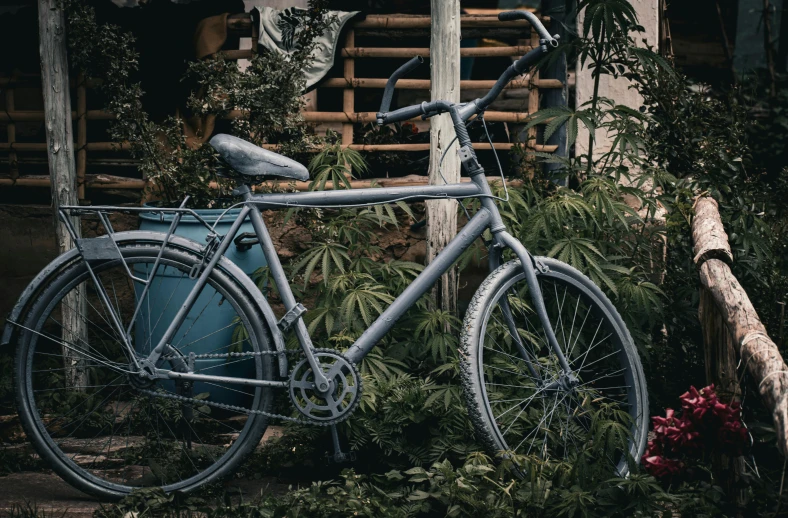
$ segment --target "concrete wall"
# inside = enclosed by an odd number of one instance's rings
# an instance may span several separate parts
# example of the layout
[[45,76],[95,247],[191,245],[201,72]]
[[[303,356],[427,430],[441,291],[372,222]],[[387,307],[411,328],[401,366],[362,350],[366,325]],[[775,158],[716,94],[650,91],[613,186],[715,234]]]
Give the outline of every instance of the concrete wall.
[[[630,0],[637,12],[639,24],[645,28],[645,33],[639,33],[635,35],[639,45],[646,46],[641,40],[645,39],[648,45],[658,48],[659,44],[659,0]],[[624,78],[614,79],[610,76],[602,76],[600,84],[599,96],[613,99],[615,103],[625,105],[637,110],[642,105],[642,98],[636,90],[630,88],[630,82]],[[578,108],[593,97],[594,83],[590,71],[586,68],[578,68],[576,79],[576,104]],[[609,150],[613,141],[603,131],[596,131],[594,156]],[[577,140],[575,145],[576,155],[588,153],[588,130],[580,123]],[[582,11],[578,17],[578,30],[582,31]]]

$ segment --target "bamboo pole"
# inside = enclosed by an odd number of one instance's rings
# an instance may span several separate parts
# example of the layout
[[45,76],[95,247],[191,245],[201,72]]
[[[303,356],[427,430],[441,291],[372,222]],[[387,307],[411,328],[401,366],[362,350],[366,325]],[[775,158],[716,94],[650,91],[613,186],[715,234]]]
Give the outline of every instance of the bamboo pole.
[[[376,122],[375,112],[362,112],[354,113],[309,111],[302,114],[307,122],[344,122],[349,120],[353,122],[365,123]],[[0,112],[0,122],[7,121],[24,122],[35,121],[44,121],[45,116],[43,111],[14,111],[12,112]],[[526,122],[530,114],[526,112],[521,113],[498,111],[487,111],[484,118],[490,122]],[[85,116],[86,120],[111,120],[115,118],[113,113],[101,110],[87,110]],[[245,116],[245,112],[238,110],[230,110],[225,117],[231,119]],[[77,120],[77,112],[73,112],[73,118]],[[418,117],[411,120],[422,120]]]
[[[45,118],[45,127],[56,240],[60,254],[69,250],[75,245],[64,223],[59,220],[58,208],[62,205],[78,205],[71,111],[65,29],[65,18],[62,5],[56,0],[38,0],[39,44],[41,73]],[[86,313],[86,298],[79,287],[66,294],[61,305],[62,340],[80,346],[86,344],[88,338],[83,318]],[[64,374],[66,386],[82,392],[89,382],[82,355],[63,345]],[[80,236],[80,220],[72,216],[72,226]]]
[[[343,110],[344,114],[355,113],[355,91],[352,85],[355,75],[355,60],[351,57],[344,58],[344,78],[346,82],[346,86],[343,92]],[[342,123],[342,145],[353,145],[353,124],[348,117],[349,122]],[[347,30],[345,45],[347,47],[355,47],[355,42],[354,29]]]
[[[551,80],[534,81],[526,80],[515,80],[506,85],[505,89],[548,88],[563,88],[563,83],[558,80]],[[400,79],[395,86],[396,89],[405,89],[428,90],[432,89],[430,80],[422,79]],[[369,78],[354,78],[351,85],[354,88],[363,88],[382,89],[386,87],[387,79]],[[492,88],[496,82],[495,80],[463,80],[459,82],[460,88],[465,90],[470,89],[483,89],[488,90]],[[346,79],[340,78],[331,78],[322,82],[321,86],[327,88],[344,88],[348,87],[348,83]]]
[[[416,56],[429,57],[430,53],[429,48],[400,48],[378,47],[355,47],[349,45],[341,50],[341,57],[346,58],[411,58]],[[534,48],[529,45],[524,46],[483,47],[477,47],[461,48],[461,57],[520,57]],[[228,60],[252,59],[254,52],[248,48],[238,50],[222,50],[222,56]]]
[[[85,180],[85,185],[88,189],[121,190],[143,190],[147,184],[146,180],[109,175],[99,175],[87,174]],[[428,185],[428,176],[416,175],[409,175],[404,177],[361,180],[350,180],[351,188],[356,189],[378,187],[399,187]],[[51,187],[49,176],[43,175],[27,175],[15,180],[9,177],[0,177],[0,186],[16,187],[45,188]],[[263,192],[278,188],[299,191],[307,191],[311,182],[301,182],[281,180],[270,180],[254,186],[254,191]],[[521,186],[523,182],[519,180],[507,180],[507,186]],[[491,176],[486,178],[489,183],[501,183],[501,177]],[[459,182],[464,183],[470,182],[470,178],[461,178]],[[327,184],[326,190],[333,190],[332,184]],[[211,182],[212,188],[218,188],[218,184]]]
[[[535,114],[539,109],[539,103],[540,99],[538,86],[537,88],[532,86],[529,92],[528,103],[528,114]],[[535,144],[537,136],[537,127],[533,127],[528,130],[527,137],[528,144]],[[534,30],[530,30],[530,44],[533,48],[539,45],[539,34]],[[530,79],[532,84],[535,84],[539,82],[539,73],[537,69],[531,74]]]
[[[788,369],[777,347],[768,335],[745,291],[731,271],[729,264],[732,260],[732,255],[719,213],[716,201],[708,197],[699,197],[695,204],[695,216],[692,223],[692,230],[694,243],[695,263],[699,267],[701,284],[713,301],[731,338],[732,344],[741,359],[742,363],[757,385],[763,402],[771,413],[775,427],[777,446],[785,456],[788,452]],[[731,360],[722,360],[727,364]],[[725,376],[733,374],[729,371]]]
[[[342,57],[367,58],[411,58],[417,56],[430,57],[430,48],[407,48],[403,47],[399,48],[375,47],[353,47],[349,46],[341,50]],[[506,57],[513,56],[520,57],[534,48],[530,45],[524,46],[483,47],[478,47],[460,48],[460,57]]]
[[[353,29],[428,29],[432,26],[430,16],[424,15],[412,15],[392,14],[390,15],[369,15],[362,21],[354,22]],[[499,21],[496,14],[470,14],[461,16],[461,27],[473,28],[480,27],[509,27],[525,28],[530,26],[527,21],[523,20],[504,22]],[[227,24],[227,29],[238,34],[248,37],[253,28],[251,16],[247,13],[228,15]],[[550,16],[537,16],[545,26],[549,26],[551,21]]]
[[[411,152],[426,151],[430,149],[428,143],[418,143],[416,144],[362,144],[342,145],[358,151],[404,151]],[[86,145],[87,151],[122,151],[128,149],[128,143],[104,142],[93,142]],[[26,151],[37,150],[45,150],[46,144],[40,143],[34,143],[32,144],[16,144],[14,148]],[[553,152],[558,148],[554,145],[528,145],[528,149],[544,152]],[[516,143],[493,143],[494,149],[506,151],[517,145]],[[474,149],[479,150],[491,150],[490,144],[482,142],[473,144]],[[262,147],[266,149],[276,150],[281,147],[277,144],[263,144]],[[8,145],[4,143],[0,143],[0,151],[8,149]],[[308,150],[311,152],[318,152],[319,148],[315,148]]]
[[[12,121],[15,119],[9,119],[9,123],[7,125],[7,137],[9,149],[9,164],[11,177],[14,178],[18,177],[19,172],[18,167],[18,159],[16,151],[14,149],[14,145],[16,141],[16,124]],[[6,91],[6,112],[15,112],[15,93],[13,88],[8,88]]]

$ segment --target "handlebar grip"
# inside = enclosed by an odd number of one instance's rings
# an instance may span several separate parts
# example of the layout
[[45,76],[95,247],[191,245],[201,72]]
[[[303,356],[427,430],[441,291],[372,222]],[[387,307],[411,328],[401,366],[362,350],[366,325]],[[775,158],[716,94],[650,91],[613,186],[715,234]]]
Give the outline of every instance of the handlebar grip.
[[528,11],[515,10],[499,13],[498,17],[499,21],[512,21],[524,19],[530,23],[534,30],[536,30],[542,40],[552,47],[557,47],[558,45],[557,37],[551,35],[544,26],[536,15]]
[[498,17],[499,21],[513,21],[525,18],[520,15],[521,11],[508,11],[499,13]]
[[384,113],[389,111],[390,106],[394,91],[394,87],[396,83],[400,78],[413,70],[423,63],[424,59],[420,56],[416,56],[407,62],[399,68],[392,74],[387,82],[381,104],[380,112]]
[[419,116],[423,114],[424,110],[421,104],[402,108],[388,113],[379,113],[377,117],[380,125],[382,118],[382,124],[389,124],[408,120]]

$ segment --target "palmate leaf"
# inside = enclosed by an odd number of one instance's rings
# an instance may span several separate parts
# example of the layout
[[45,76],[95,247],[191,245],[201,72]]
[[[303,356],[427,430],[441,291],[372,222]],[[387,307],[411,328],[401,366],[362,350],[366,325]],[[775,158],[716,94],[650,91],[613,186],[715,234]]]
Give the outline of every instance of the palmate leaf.
[[348,177],[355,178],[354,172],[367,172],[368,166],[360,153],[349,148],[343,148],[339,142],[326,147],[311,160],[308,167],[312,175],[312,180],[309,185],[309,190],[324,190],[329,179],[334,189],[352,188]]
[[587,202],[594,208],[598,222],[606,220],[608,225],[612,226],[614,221],[618,220],[624,225],[630,225],[636,222],[640,224],[641,220],[636,210],[631,207],[620,199],[619,188],[618,184],[611,178],[597,175],[593,175],[584,181],[581,185],[581,190]]
[[665,72],[671,77],[675,77],[676,73],[675,70],[665,58],[659,54],[654,52],[648,48],[639,47],[633,45],[626,50],[635,57],[643,68],[654,74]]
[[532,115],[530,120],[526,126],[527,130],[537,125],[546,123],[544,131],[544,136],[545,140],[549,139],[562,125],[566,124],[568,145],[570,146],[575,142],[578,132],[578,121],[582,122],[590,132],[595,131],[599,124],[591,109],[574,110],[566,106],[559,106],[555,107],[550,107],[540,110]]
[[366,355],[360,366],[361,373],[376,380],[378,385],[382,382],[387,382],[398,376],[406,375],[407,365],[400,361],[389,357],[384,357],[378,350],[374,350]]
[[350,262],[350,258],[347,252],[347,247],[335,242],[325,242],[318,244],[303,254],[301,259],[294,265],[293,275],[297,275],[303,268],[304,272],[304,289],[306,289],[310,281],[311,276],[318,264],[321,264],[323,279],[324,283],[328,284],[329,278],[332,272],[336,270],[345,273],[345,264]]
[[588,275],[596,284],[606,286],[612,293],[617,294],[617,288],[615,283],[605,271],[619,271],[619,266],[608,263],[604,256],[590,239],[575,237],[566,237],[556,242],[553,247],[548,253],[548,257],[556,257],[560,260],[567,263]]
[[345,323],[349,326],[360,318],[368,327],[372,322],[384,309],[384,305],[390,304],[395,299],[386,290],[384,286],[378,284],[364,283],[347,291],[340,307],[340,312]]
[[609,39],[615,34],[627,34],[631,28],[637,25],[637,13],[628,0],[584,0],[579,3],[577,8],[578,12],[584,10],[583,31],[583,36],[588,39],[589,33],[594,41],[601,41],[605,38]]

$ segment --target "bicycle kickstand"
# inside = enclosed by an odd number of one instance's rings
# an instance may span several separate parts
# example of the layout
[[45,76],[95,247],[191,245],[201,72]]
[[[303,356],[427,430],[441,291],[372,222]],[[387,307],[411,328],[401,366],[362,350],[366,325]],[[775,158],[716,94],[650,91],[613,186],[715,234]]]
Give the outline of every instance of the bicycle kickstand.
[[333,439],[334,452],[333,456],[326,455],[330,464],[332,462],[335,463],[354,462],[356,458],[355,452],[350,452],[346,453],[342,451],[336,424],[331,425],[332,441]]

